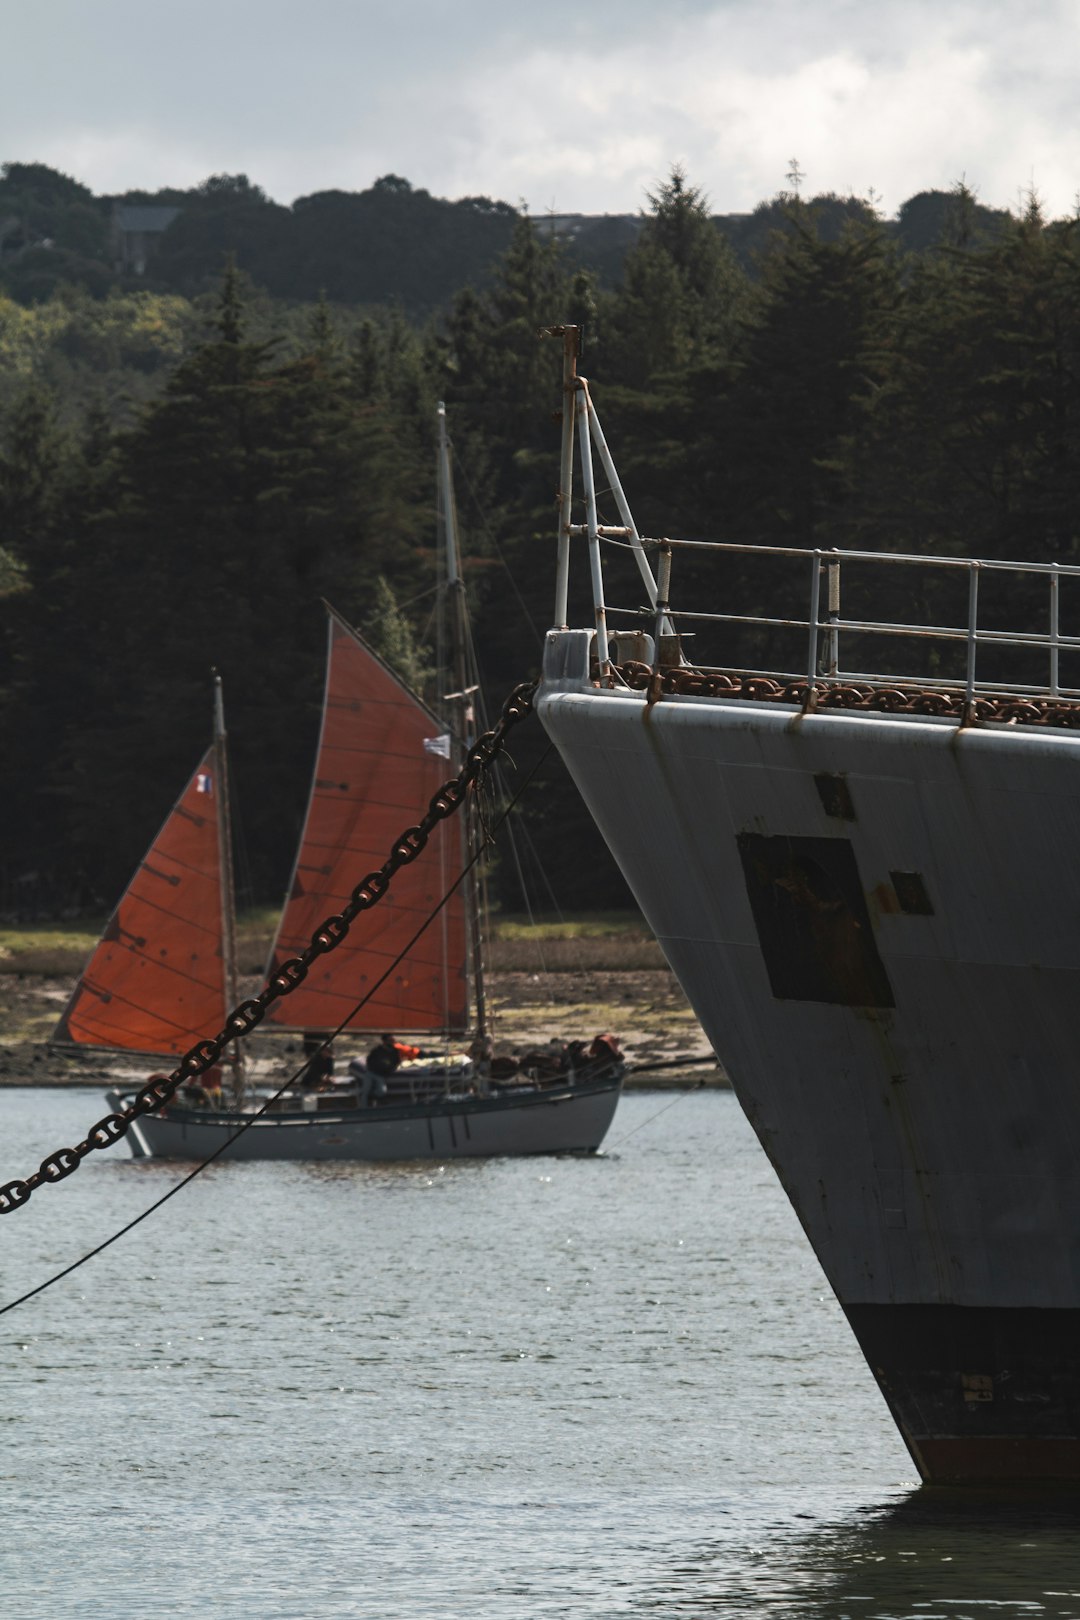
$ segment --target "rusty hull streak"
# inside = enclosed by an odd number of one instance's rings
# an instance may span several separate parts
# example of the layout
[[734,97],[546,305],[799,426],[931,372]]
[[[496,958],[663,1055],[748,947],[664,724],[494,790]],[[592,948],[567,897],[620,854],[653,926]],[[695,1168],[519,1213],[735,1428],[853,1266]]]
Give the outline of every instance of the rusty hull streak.
[[900,913],[900,908],[892,883],[880,882],[870,891],[869,898],[880,915],[895,915]]

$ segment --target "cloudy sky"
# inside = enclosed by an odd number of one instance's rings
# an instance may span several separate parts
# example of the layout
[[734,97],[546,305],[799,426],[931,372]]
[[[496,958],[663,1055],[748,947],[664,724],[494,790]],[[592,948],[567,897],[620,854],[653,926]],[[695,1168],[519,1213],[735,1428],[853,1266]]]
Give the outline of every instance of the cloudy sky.
[[806,175],[806,190],[874,195],[887,215],[915,192],[965,179],[988,205],[1013,207],[1033,185],[1053,216],[1073,212],[1080,189],[1080,0],[631,0],[546,0],[534,9],[505,0],[94,0],[25,0],[9,8],[3,32],[0,160],[46,161],[102,192],[196,183],[213,172],[245,173],[281,202],[325,188],[361,189],[390,171],[445,197],[485,193],[539,211],[633,212],[674,161],[681,163],[718,212],[748,210],[783,187],[793,156]]

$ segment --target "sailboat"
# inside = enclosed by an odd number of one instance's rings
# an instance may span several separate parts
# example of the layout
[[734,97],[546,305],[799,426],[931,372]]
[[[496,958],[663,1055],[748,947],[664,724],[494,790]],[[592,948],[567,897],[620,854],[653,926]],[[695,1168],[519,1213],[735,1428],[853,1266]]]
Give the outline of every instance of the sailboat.
[[[342,1061],[334,1078],[312,1083],[310,1072],[275,1096],[246,1084],[242,1061],[235,1061],[231,1079],[212,1073],[160,1111],[132,1122],[128,1135],[135,1156],[201,1159],[223,1148],[233,1158],[390,1160],[597,1151],[615,1113],[625,1067],[616,1042],[604,1036],[517,1059],[493,1057],[485,980],[482,894],[473,857],[478,834],[469,805],[464,816],[440,822],[421,858],[398,871],[387,894],[290,995],[274,1003],[264,1026],[301,1034],[316,1051],[338,1031],[337,1051],[366,1035],[368,1048]],[[439,407],[439,488],[452,685],[439,714],[418,697],[340,615],[328,606],[328,642],[321,730],[307,814],[267,973],[302,949],[326,917],[333,914],[459,765],[470,742],[477,685],[472,675],[444,411]],[[237,999],[223,706],[217,686],[214,739],[135,876],[80,980],[54,1038],[64,1042],[174,1057],[219,1028]],[[130,1100],[118,1090],[108,1094],[114,1110]],[[396,1036],[390,1067],[380,1061]]]
[[[221,679],[215,676],[213,738],[132,878],[81,975],[53,1034],[50,1045],[158,1058],[179,1057],[209,1030],[219,1029],[238,996],[226,737]],[[231,1065],[237,1090],[240,1062],[235,1053]]]

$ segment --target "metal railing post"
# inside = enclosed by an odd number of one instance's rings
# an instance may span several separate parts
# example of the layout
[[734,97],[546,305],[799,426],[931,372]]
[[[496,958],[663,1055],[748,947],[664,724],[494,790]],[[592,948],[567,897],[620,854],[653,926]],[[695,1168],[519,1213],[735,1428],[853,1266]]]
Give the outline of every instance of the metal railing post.
[[803,714],[807,714],[818,705],[818,635],[821,616],[821,552],[814,551],[810,575],[810,649],[806,655],[806,696],[803,700]]
[[839,649],[839,636],[838,625],[840,609],[841,564],[838,556],[827,561],[827,604],[829,623],[826,647],[826,674],[835,678],[838,673]]
[[976,670],[978,597],[979,579],[979,562],[970,563],[969,572],[966,690],[965,697],[965,721],[967,722],[973,711]]
[[673,549],[666,539],[660,542],[655,608],[653,669],[649,684],[647,702],[651,706],[660,697],[662,686],[662,638],[671,622],[668,616]]
[[1059,696],[1060,684],[1060,577],[1058,564],[1054,564],[1050,576],[1050,694],[1055,697]]
[[809,647],[807,667],[808,705],[812,702],[817,675],[818,642],[819,636],[821,566],[822,554],[816,549],[812,554],[809,638]]

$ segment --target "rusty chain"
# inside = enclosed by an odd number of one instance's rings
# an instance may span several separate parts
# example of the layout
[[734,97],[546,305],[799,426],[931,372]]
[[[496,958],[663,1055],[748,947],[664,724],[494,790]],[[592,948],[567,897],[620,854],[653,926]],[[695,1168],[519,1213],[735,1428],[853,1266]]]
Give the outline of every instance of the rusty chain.
[[138,1090],[134,1103],[99,1120],[74,1147],[62,1148],[47,1156],[30,1176],[0,1185],[0,1215],[22,1207],[39,1186],[60,1182],[76,1170],[87,1155],[121,1140],[135,1119],[165,1107],[181,1086],[193,1081],[218,1062],[226,1045],[251,1033],[261,1023],[271,1005],[300,986],[315,960],[333,950],[345,938],[354,919],[382,900],[396,871],[418,858],[437,824],[457,811],[503,747],[508,732],[531,713],[537,681],[516,685],[506,700],[497,723],[469,748],[462,770],[438,790],[418,824],[405,829],[392,846],[389,855],[379,870],[367,874],[353,889],[349,901],[338,914],[327,917],[313,935],[309,946],[298,956],[283,962],[257,997],[242,1001],[229,1015],[219,1035],[197,1042],[168,1076],[156,1077]]
[[1021,697],[1014,694],[978,695],[969,704],[964,689],[928,689],[915,684],[877,685],[848,682],[815,682],[812,688],[805,679],[786,679],[681,666],[663,670],[657,682],[651,665],[631,660],[615,667],[618,677],[631,689],[646,692],[658,689],[657,695],[706,696],[791,704],[818,709],[843,709],[953,718],[963,722],[990,722],[1080,729],[1080,703],[1057,698]]

